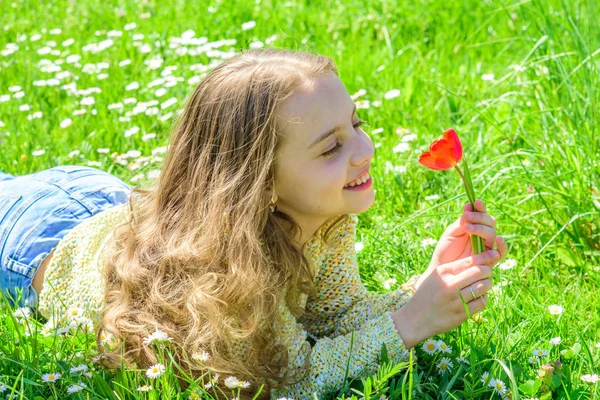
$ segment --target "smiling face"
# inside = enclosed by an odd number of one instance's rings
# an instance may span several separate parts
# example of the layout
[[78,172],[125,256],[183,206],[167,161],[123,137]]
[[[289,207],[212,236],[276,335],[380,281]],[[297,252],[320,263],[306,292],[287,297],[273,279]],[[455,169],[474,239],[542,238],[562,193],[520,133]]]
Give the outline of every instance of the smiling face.
[[303,229],[303,240],[307,239],[329,218],[337,215],[364,212],[371,206],[374,200],[374,192],[371,178],[361,185],[350,187],[346,186],[360,177],[364,177],[369,170],[374,151],[372,140],[360,127],[353,100],[336,74],[332,72],[315,79],[312,86],[299,89],[279,108],[276,122],[283,137],[276,156],[275,165],[275,190],[278,210],[292,217]]

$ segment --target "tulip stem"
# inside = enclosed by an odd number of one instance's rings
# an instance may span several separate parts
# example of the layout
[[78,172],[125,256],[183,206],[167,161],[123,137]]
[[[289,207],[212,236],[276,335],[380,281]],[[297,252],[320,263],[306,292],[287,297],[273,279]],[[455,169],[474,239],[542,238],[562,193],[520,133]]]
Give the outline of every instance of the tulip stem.
[[[465,186],[466,192],[472,207],[472,211],[476,212],[475,203],[476,198],[473,189],[467,162],[465,158],[463,158],[463,162],[465,167],[465,175],[457,164],[454,166],[456,170],[460,176]],[[475,235],[470,235],[471,243],[474,255],[479,254],[485,251],[485,246],[483,238]]]

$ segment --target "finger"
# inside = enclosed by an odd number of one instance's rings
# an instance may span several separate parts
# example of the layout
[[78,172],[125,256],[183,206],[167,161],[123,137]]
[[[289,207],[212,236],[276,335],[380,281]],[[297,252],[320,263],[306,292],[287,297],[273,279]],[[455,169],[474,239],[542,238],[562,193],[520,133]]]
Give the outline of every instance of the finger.
[[463,223],[480,224],[485,225],[494,228],[496,227],[496,221],[493,217],[486,213],[478,212],[466,212],[461,216]]
[[493,248],[496,240],[497,233],[495,229],[488,226],[476,224],[465,224],[464,228],[466,232],[472,235],[481,236],[484,240],[485,246],[490,249]]
[[[468,286],[472,285],[481,280],[489,279],[492,275],[492,267],[485,265],[476,265],[465,270],[458,274],[454,278],[454,284],[459,288],[466,288],[466,293],[470,293]],[[468,301],[471,297],[465,297]],[[479,293],[480,296],[484,293]]]
[[462,216],[456,220],[447,227],[444,231],[443,235],[446,236],[461,236],[465,234],[466,232],[464,228],[465,223],[463,220]]
[[478,198],[475,202],[475,207],[478,212],[482,212],[485,213],[487,212],[487,208],[483,201],[479,199]]
[[455,275],[475,265],[495,265],[501,257],[501,255],[498,249],[492,249],[482,253],[456,260],[452,262],[440,265],[437,269],[442,273],[449,273]]
[[479,312],[484,309],[488,302],[488,296],[489,295],[485,294],[484,295],[468,303],[467,304],[468,309],[470,314],[473,315]]
[[[485,205],[482,200],[478,199],[475,202],[475,207],[477,212],[483,212],[485,213],[487,209]],[[464,210],[465,211],[473,212],[474,211],[472,207],[470,202],[465,205]]]
[[462,297],[467,303],[487,293],[493,286],[491,279],[487,278],[486,279],[482,279],[475,282],[461,289],[460,293]]
[[499,261],[505,258],[508,252],[508,246],[506,242],[502,236],[497,236],[496,241],[498,248],[497,250],[500,252],[500,257],[498,261]]

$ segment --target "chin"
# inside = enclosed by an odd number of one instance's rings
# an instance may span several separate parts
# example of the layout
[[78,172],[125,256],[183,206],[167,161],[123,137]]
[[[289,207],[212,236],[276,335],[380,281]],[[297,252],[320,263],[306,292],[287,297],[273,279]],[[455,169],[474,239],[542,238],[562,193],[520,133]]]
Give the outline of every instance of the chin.
[[346,212],[349,214],[357,214],[365,212],[373,205],[374,201],[374,193],[372,192],[371,191],[372,195],[367,198],[365,198],[361,203],[363,204],[356,204],[352,206],[354,207],[349,207],[352,211]]

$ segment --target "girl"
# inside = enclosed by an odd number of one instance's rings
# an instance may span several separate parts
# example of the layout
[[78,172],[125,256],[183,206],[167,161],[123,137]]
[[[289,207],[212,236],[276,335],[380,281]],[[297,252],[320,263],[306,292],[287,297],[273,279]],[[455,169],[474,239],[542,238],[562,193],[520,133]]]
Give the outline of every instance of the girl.
[[[425,272],[412,278],[398,290],[384,295],[367,292],[360,280],[354,247],[357,214],[369,209],[375,197],[369,168],[374,149],[371,139],[360,127],[354,103],[338,77],[336,65],[327,57],[301,52],[265,49],[246,51],[219,65],[204,77],[187,102],[173,132],[157,185],[147,189],[132,189],[112,175],[88,167],[62,166],[22,176],[0,178],[0,256],[3,289],[14,298],[16,288],[24,291],[18,304],[31,306],[58,325],[67,309],[85,313],[94,323],[104,366],[119,369],[121,362],[144,369],[158,361],[149,342],[162,337],[174,344],[176,362],[194,377],[211,370],[213,379],[205,386],[213,391],[236,382],[243,388],[241,398],[249,398],[265,383],[264,396],[310,398],[341,388],[351,347],[350,378],[373,372],[383,342],[391,359],[407,358],[407,350],[426,339],[455,328],[467,319],[460,295],[473,315],[486,307],[492,267],[506,256],[507,244],[496,235],[495,222],[479,199],[474,213],[467,204],[463,215],[446,229]],[[469,234],[483,236],[488,251],[473,257]]]

